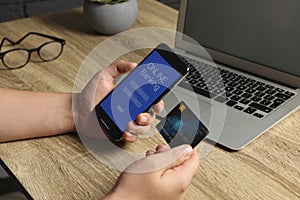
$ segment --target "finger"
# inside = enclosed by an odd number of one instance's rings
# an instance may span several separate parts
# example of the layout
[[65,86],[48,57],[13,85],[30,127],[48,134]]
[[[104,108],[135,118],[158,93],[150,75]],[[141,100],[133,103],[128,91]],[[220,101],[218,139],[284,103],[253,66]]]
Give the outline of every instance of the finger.
[[131,62],[127,62],[122,60],[112,64],[105,69],[105,73],[106,71],[111,77],[115,78],[121,75],[130,71],[136,67],[137,65],[138,64]]
[[142,135],[143,135],[149,132],[150,128],[150,125],[139,125],[132,121],[130,121],[130,123],[129,121],[127,125],[126,132],[132,133],[130,134],[135,135],[136,135],[136,136],[141,134]]
[[148,156],[152,155],[156,153],[164,152],[165,151],[170,150],[170,147],[168,145],[161,144],[157,145],[157,146],[155,150],[156,151],[150,150],[149,149],[146,153],[146,156]]
[[146,152],[146,156],[149,156],[154,154],[156,153],[152,150],[149,150]]
[[152,155],[156,153],[160,153],[171,149],[170,148],[168,145],[159,144],[161,145],[159,145],[156,147],[156,151],[150,150],[149,149],[146,153],[146,156]]
[[149,125],[151,123],[152,119],[150,114],[148,113],[140,113],[136,118],[136,124],[141,125]]
[[170,149],[169,145],[165,145],[161,144],[156,147],[156,152],[158,153],[163,152],[169,150],[170,150]]
[[144,158],[144,159],[139,160],[131,165],[125,170],[126,172],[135,173],[141,173],[156,172],[158,176],[160,176],[173,167],[179,166],[181,164],[191,156],[192,150],[191,146],[187,145],[183,145],[161,153],[156,153]]
[[134,142],[139,138],[137,136],[130,133],[126,131],[123,133],[123,140],[126,142]]
[[153,108],[156,114],[157,113],[161,113],[164,109],[164,101],[160,101],[156,103]]

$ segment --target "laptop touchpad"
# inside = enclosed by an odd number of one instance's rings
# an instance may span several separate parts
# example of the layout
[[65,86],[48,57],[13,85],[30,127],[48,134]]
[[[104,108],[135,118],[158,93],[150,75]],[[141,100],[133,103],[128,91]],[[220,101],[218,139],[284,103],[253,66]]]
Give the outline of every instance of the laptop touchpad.
[[163,99],[163,100],[165,104],[165,108],[164,111],[158,116],[165,117],[180,101],[184,101],[193,112],[199,117],[198,115],[202,113],[206,110],[210,109],[211,105],[211,104],[200,99],[198,95],[192,92],[187,90],[180,87],[176,87],[166,95]]

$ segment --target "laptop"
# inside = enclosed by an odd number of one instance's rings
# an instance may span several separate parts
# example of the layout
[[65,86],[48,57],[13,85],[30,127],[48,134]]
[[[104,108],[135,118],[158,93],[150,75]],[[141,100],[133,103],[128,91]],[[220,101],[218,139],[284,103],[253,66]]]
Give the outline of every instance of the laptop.
[[[300,2],[292,0],[262,0],[245,1],[233,0],[224,1],[212,0],[181,0],[177,29],[181,34],[176,37],[175,50],[191,68],[186,79],[173,89],[171,94],[165,97],[166,113],[180,101],[184,101],[195,113],[211,132],[206,138],[232,150],[240,150],[299,108],[300,102],[300,36],[300,24],[298,20],[300,16]],[[206,57],[192,40],[196,40],[207,52]]]

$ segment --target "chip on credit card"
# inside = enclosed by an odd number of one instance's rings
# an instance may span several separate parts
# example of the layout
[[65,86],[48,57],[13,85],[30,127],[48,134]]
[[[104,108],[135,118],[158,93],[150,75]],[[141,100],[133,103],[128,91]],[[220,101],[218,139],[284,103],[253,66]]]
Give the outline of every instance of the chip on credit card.
[[169,112],[166,117],[159,122],[156,127],[159,131],[170,147],[178,146],[184,144],[190,144],[193,148],[199,144],[207,135],[209,132],[208,130],[198,118],[185,103],[182,101],[177,105]]

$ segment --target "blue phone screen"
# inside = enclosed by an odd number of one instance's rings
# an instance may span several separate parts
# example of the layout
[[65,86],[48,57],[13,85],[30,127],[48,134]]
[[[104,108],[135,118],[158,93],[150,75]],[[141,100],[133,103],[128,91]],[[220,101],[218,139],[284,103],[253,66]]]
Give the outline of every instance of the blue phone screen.
[[143,112],[147,109],[171,86],[179,79],[182,75],[171,66],[157,51],[153,51],[149,56],[118,85],[112,92],[112,93],[103,100],[100,105],[102,108],[114,122],[122,132],[126,129],[128,122],[136,119],[136,117],[139,113]]

